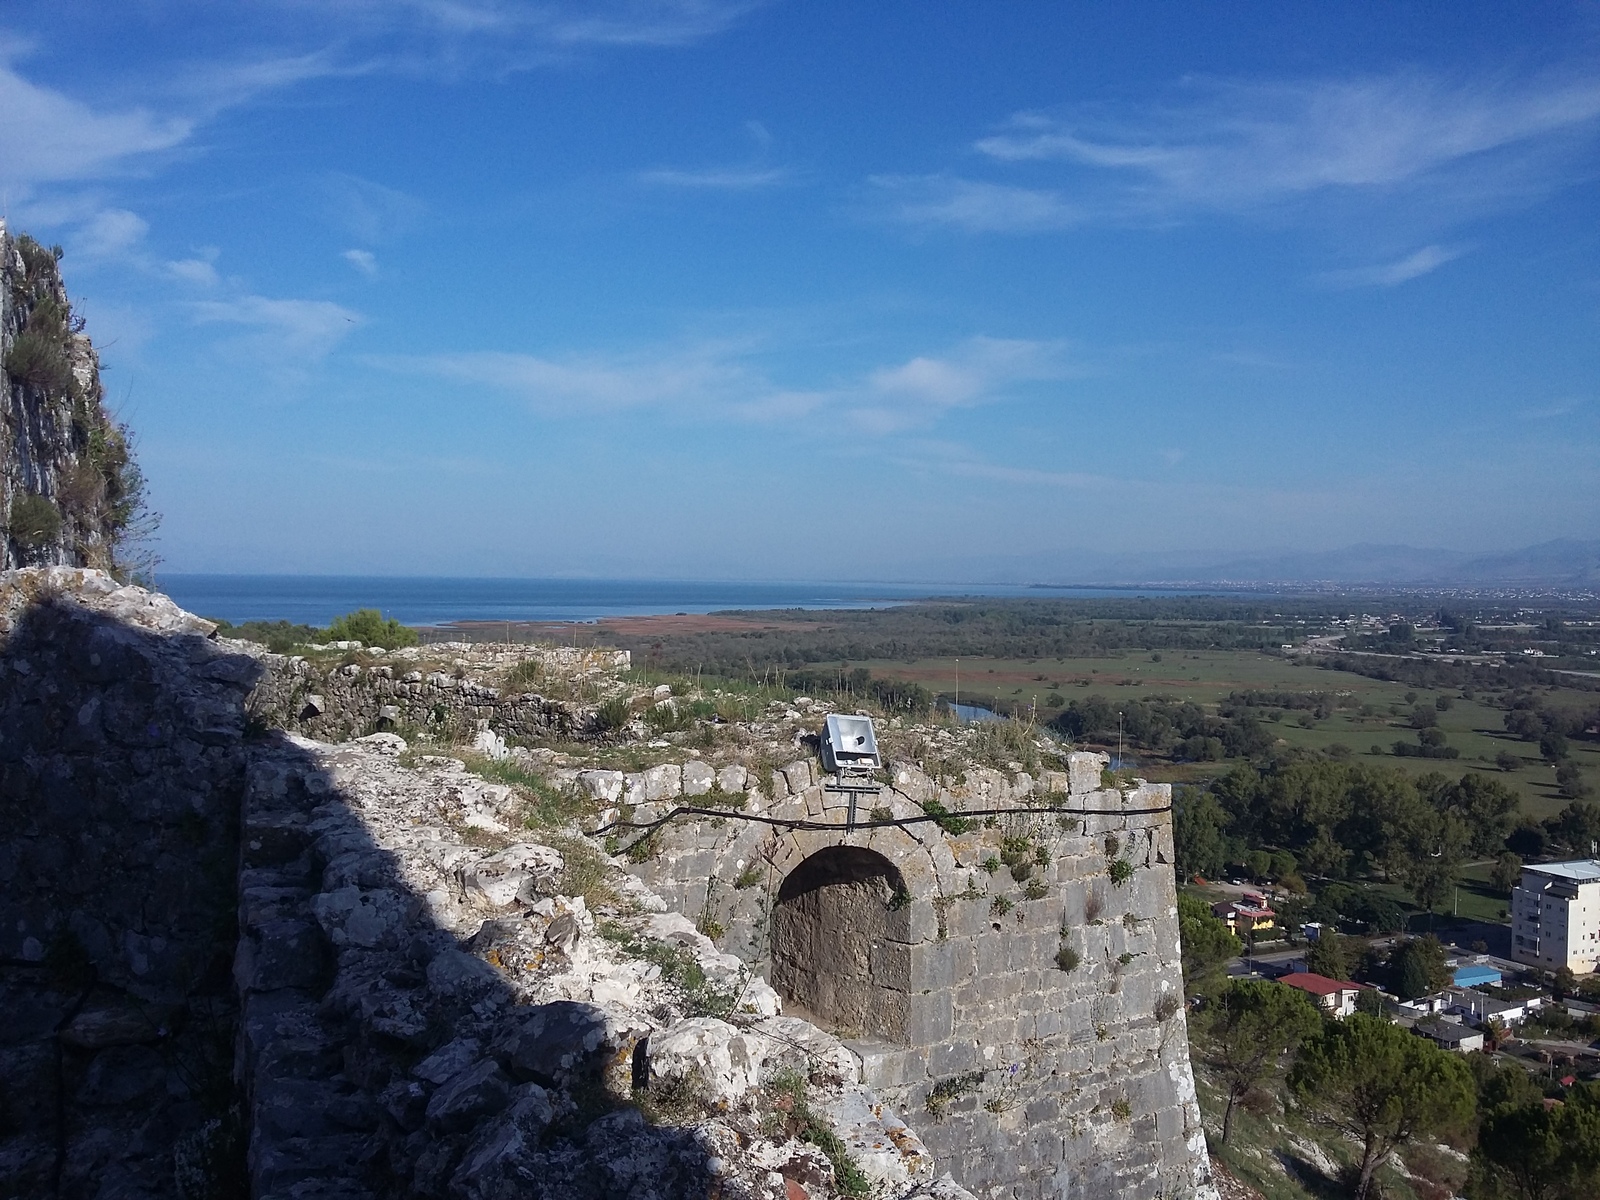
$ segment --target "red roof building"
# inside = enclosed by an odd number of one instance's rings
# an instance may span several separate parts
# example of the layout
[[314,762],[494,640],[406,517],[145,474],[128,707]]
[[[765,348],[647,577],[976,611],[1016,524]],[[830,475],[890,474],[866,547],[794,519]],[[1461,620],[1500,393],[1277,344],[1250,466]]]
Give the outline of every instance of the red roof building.
[[1363,988],[1354,982],[1333,980],[1315,973],[1295,972],[1278,978],[1278,982],[1298,989],[1308,994],[1321,1010],[1333,1016],[1342,1017],[1356,1012],[1356,997]]

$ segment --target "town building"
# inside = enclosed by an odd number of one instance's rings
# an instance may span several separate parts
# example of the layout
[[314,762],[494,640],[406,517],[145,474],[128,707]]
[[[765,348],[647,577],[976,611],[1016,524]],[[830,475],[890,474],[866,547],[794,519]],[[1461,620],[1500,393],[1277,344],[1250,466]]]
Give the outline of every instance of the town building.
[[1242,937],[1276,927],[1276,912],[1263,902],[1255,903],[1248,899],[1240,902],[1221,902],[1213,905],[1213,914],[1226,923],[1231,932]]
[[1552,971],[1564,967],[1582,975],[1600,970],[1600,860],[1590,859],[1525,866],[1518,886],[1512,890],[1512,957],[1517,961]]
[[1353,1014],[1356,1010],[1356,998],[1363,989],[1354,982],[1333,980],[1318,974],[1301,971],[1282,976],[1276,981],[1305,992],[1323,1013],[1340,1018]]
[[1500,999],[1475,989],[1449,988],[1443,993],[1445,1000],[1444,1010],[1460,1015],[1471,1025],[1486,1025],[1491,1019],[1510,1027],[1516,1026],[1543,1004],[1543,997],[1537,996],[1518,999]]
[[1436,1019],[1417,1021],[1412,1030],[1414,1034],[1428,1038],[1441,1049],[1453,1052],[1464,1053],[1483,1050],[1485,1043],[1485,1036],[1482,1032],[1453,1021]]
[[1503,981],[1503,975],[1499,969],[1483,964],[1469,964],[1456,968],[1453,975],[1453,982],[1456,987],[1466,988],[1488,986],[1500,986]]

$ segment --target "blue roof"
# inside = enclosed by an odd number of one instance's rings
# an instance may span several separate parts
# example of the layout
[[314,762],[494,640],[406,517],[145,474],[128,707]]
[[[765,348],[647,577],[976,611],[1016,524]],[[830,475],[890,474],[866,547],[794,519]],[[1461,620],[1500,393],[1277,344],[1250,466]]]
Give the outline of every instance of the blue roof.
[[1458,968],[1454,973],[1453,979],[1456,986],[1469,987],[1487,984],[1499,984],[1502,980],[1502,972],[1495,968],[1483,965],[1471,965]]

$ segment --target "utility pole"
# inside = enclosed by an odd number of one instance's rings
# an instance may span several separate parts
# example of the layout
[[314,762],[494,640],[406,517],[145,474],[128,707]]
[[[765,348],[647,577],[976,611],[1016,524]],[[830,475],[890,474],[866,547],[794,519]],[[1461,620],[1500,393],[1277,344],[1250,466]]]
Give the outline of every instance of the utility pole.
[[955,658],[955,672],[954,705],[952,711],[956,723],[960,724],[959,709],[959,658]]
[[1118,771],[1122,768],[1123,754],[1123,712],[1119,709],[1118,714],[1119,719],[1118,738],[1117,767]]

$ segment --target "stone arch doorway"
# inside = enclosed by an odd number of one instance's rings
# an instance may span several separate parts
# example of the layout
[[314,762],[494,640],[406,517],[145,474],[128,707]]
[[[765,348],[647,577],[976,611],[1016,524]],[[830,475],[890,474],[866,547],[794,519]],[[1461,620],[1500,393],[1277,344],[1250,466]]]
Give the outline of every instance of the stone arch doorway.
[[910,989],[910,906],[901,901],[907,894],[902,875],[888,859],[873,851],[851,845],[821,849],[801,862],[782,882],[772,919],[772,983],[786,1001],[803,1008],[838,1036],[905,1041]]

